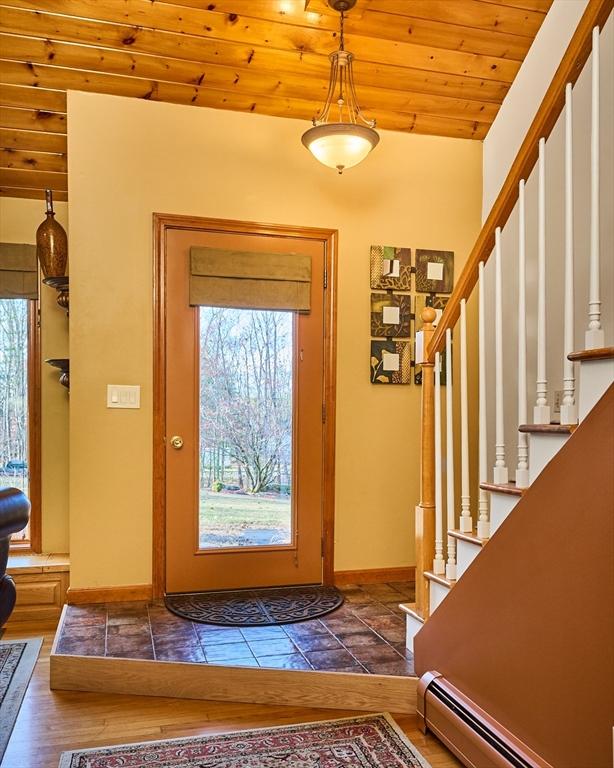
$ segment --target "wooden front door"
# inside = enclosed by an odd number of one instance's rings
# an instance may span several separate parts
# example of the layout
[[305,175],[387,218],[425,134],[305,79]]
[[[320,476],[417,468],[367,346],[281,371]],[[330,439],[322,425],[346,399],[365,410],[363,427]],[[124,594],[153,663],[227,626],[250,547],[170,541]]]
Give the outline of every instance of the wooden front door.
[[[329,246],[326,238],[257,232],[258,226],[204,221],[202,226],[166,227],[163,244],[165,329],[166,592],[181,592],[316,583],[323,582],[323,546],[325,499],[326,412],[327,319],[326,272]],[[188,297],[189,252],[192,245],[242,251],[309,254],[312,261],[311,311],[306,313],[189,306]]]

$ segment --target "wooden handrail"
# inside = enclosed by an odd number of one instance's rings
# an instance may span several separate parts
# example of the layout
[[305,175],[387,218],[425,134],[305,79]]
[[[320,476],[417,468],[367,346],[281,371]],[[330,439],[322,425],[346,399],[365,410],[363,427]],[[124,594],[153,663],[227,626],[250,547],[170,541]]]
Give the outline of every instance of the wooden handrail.
[[459,317],[461,299],[469,299],[477,280],[479,263],[487,261],[495,245],[495,228],[504,227],[518,199],[518,186],[520,181],[527,179],[537,161],[539,138],[548,138],[555,125],[565,103],[565,89],[567,83],[575,84],[591,52],[593,27],[602,29],[614,6],[614,0],[590,0],[557,70],[506,178],[499,194],[485,222],[453,291],[426,352],[428,361],[432,363],[436,352],[442,350],[445,344],[446,329],[454,327]]

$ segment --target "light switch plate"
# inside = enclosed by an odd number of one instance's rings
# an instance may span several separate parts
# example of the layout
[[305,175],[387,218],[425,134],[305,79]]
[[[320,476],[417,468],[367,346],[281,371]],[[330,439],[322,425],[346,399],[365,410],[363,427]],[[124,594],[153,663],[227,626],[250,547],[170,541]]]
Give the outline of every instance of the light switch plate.
[[117,385],[109,384],[107,387],[107,408],[133,409],[140,409],[140,385]]

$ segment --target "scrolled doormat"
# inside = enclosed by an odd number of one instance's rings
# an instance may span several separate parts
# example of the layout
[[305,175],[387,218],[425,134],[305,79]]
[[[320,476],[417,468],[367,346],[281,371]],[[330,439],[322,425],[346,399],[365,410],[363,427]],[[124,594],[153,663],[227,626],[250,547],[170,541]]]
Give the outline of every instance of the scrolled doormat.
[[343,595],[334,587],[316,585],[308,586],[213,592],[183,593],[167,595],[165,599],[166,607],[178,616],[197,622],[225,626],[266,626],[292,623],[316,618],[331,612],[342,605],[344,600]]
[[135,768],[282,768],[366,768],[429,768],[428,764],[391,718],[386,713],[362,717],[254,730],[248,730],[216,735],[140,743],[65,752],[61,756],[59,768],[113,768],[120,765]]

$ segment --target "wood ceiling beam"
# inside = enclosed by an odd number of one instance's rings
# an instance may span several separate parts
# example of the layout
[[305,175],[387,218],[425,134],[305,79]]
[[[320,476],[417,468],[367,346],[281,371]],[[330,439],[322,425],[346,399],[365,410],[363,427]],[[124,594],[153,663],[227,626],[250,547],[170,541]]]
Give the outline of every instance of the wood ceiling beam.
[[[235,69],[213,65],[202,65],[174,61],[175,66],[166,66],[157,58],[126,53],[0,34],[0,49],[2,57],[11,60],[4,63],[0,74],[2,82],[29,87],[35,98],[39,93],[55,93],[39,89],[65,89],[73,87],[69,70],[75,69],[148,79],[143,85],[144,92],[159,91],[162,82],[180,83],[189,87],[180,103],[191,103],[198,90],[195,84],[201,83],[202,87],[248,94],[292,98],[299,94],[312,103],[312,113],[316,114],[324,102],[328,85],[326,81],[314,78],[306,81],[298,75],[259,73],[248,69],[239,74]],[[376,116],[382,110],[394,112],[419,112],[454,119],[466,119],[489,123],[493,121],[499,108],[496,104],[403,91],[394,91],[363,86],[360,90],[360,102],[366,112]],[[32,108],[42,106],[34,103],[20,103],[13,106],[27,106]],[[52,60],[54,67],[46,66]]]
[[[220,65],[236,69],[239,73],[246,70],[273,73],[292,73],[307,81],[314,78],[328,82],[329,72],[328,60],[321,56],[274,51],[229,43],[216,44],[203,39],[194,43],[192,38],[173,35],[156,35],[144,32],[134,37],[125,27],[86,21],[82,22],[51,15],[10,8],[2,11],[3,30],[14,35],[87,45],[102,49],[120,50],[130,55],[138,53],[148,55],[165,70],[171,70],[183,62]],[[456,75],[448,75],[403,67],[357,61],[355,67],[359,90],[362,85],[442,95],[500,104],[508,91],[508,84]],[[205,74],[201,69],[196,80]]]
[[[125,0],[121,5],[89,0],[45,0],[45,11],[63,16],[55,16],[59,27],[70,22],[104,27],[104,24],[88,21],[93,18],[120,27],[115,38],[125,41],[154,37],[153,53],[164,53],[159,45],[164,37],[176,37],[163,43],[191,50],[190,58],[198,55],[197,49],[204,41],[245,45],[302,55],[308,53],[327,58],[333,48],[329,34],[310,29],[270,23],[259,19],[247,19],[235,14],[222,14],[205,10],[193,9],[177,10],[175,6],[159,4],[154,14],[149,0]],[[466,76],[511,84],[518,71],[521,62],[501,58],[402,42],[383,40],[349,33],[346,37],[346,46],[359,60],[375,63],[384,61],[395,65],[450,74],[461,72]],[[41,0],[4,0],[7,6],[37,11]],[[5,9],[2,23],[7,26]],[[435,4],[439,0],[427,0]],[[423,0],[412,0],[412,4]]]
[[[4,82],[33,86],[38,83],[41,87],[56,87],[60,81],[69,89],[111,94],[173,103],[250,112],[308,120],[314,115],[313,103],[307,100],[251,94],[140,79],[79,70],[27,64],[2,60],[0,64],[0,79]],[[426,114],[404,113],[378,110],[378,127],[387,129],[432,134],[441,131],[441,135],[469,138],[484,138],[490,123]],[[37,113],[31,111],[0,108],[0,124],[6,127],[22,127],[26,124],[31,125]],[[30,117],[20,117],[17,125],[12,114],[8,118],[9,122],[5,124],[3,111],[25,113]]]
[[66,173],[57,173],[46,171],[14,169],[15,168],[0,168],[0,186],[5,187],[39,189],[44,189],[48,188],[60,191],[67,191],[68,187],[68,179]]
[[44,132],[9,129],[0,127],[0,147],[15,150],[55,153],[66,154],[67,150],[67,138],[65,134],[45,133]]
[[[0,186],[0,197],[9,197],[31,199],[45,199],[45,187],[35,188],[24,188],[5,186]],[[67,201],[68,197],[68,193],[65,191],[58,191],[54,191],[54,201]]]
[[67,163],[65,154],[53,154],[45,152],[37,152],[17,150],[5,148],[0,150],[0,167],[26,170],[49,171],[61,173],[67,173]]
[[20,130],[39,131],[44,132],[66,134],[66,116],[65,114],[43,110],[30,110],[18,108],[0,106],[0,127],[5,128],[12,128]]
[[490,31],[534,37],[542,23],[545,16],[544,12],[519,8],[510,5],[504,6],[496,3],[477,0],[413,0],[372,0],[370,10],[434,20]]
[[[522,61],[532,43],[533,37],[489,31],[437,21],[369,10],[360,17],[356,17],[354,10],[346,16],[345,29],[349,33],[395,41],[468,52]],[[325,15],[318,13],[306,13],[302,10],[303,0],[287,0],[283,6],[270,0],[250,0],[239,6],[242,18],[261,18],[273,24],[286,24],[326,31],[331,35],[331,49],[335,43],[332,34],[339,29],[338,15]],[[154,9],[161,4],[181,7],[187,5],[203,10],[202,0],[194,0],[192,4],[182,0],[154,0]],[[217,0],[215,6],[216,12],[233,13],[237,11],[237,0]]]

